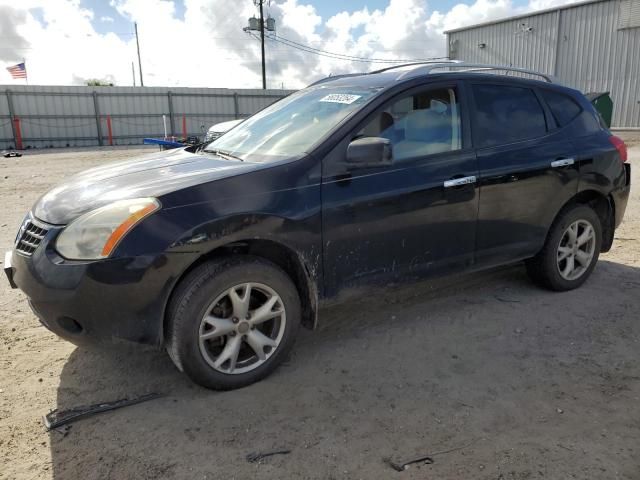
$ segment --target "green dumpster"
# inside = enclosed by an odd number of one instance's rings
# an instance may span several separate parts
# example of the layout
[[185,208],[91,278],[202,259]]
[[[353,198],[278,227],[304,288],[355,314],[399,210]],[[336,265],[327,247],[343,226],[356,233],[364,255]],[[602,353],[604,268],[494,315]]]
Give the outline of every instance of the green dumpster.
[[590,92],[585,95],[599,113],[608,128],[611,128],[611,123],[613,106],[613,102],[609,94],[611,92]]

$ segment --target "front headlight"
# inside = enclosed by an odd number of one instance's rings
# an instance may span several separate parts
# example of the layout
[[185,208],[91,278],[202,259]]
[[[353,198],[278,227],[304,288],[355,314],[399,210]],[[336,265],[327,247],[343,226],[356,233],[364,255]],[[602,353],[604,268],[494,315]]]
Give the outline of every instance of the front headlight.
[[144,218],[160,208],[160,203],[155,198],[138,198],[140,199],[121,200],[89,212],[79,217],[68,225],[61,233],[56,240],[56,250],[67,259],[84,260],[107,258],[126,234],[139,222]]

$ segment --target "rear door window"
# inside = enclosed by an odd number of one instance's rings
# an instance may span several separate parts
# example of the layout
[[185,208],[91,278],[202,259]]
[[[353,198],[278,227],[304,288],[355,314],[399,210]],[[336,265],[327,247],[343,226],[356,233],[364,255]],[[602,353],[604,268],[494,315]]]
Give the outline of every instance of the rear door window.
[[474,136],[476,147],[486,147],[511,143],[543,136],[547,131],[546,121],[544,111],[534,92],[531,88],[500,85],[482,84],[474,84],[472,88],[476,106]]
[[555,120],[559,127],[563,127],[569,123],[581,113],[582,109],[570,96],[557,92],[543,89],[541,92],[543,98],[549,107]]

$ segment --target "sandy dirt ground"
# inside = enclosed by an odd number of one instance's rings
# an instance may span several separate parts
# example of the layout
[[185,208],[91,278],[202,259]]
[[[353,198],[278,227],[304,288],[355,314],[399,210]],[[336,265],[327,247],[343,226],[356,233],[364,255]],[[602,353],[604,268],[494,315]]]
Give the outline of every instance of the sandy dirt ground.
[[[83,350],[61,340],[39,325],[22,294],[0,279],[0,479],[229,479],[270,478],[375,479],[640,479],[640,196],[636,187],[611,252],[604,255],[590,280],[580,290],[559,294],[542,290],[530,284],[521,265],[368,295],[356,301],[322,310],[320,331],[302,331],[290,359],[267,380],[238,391],[219,393],[198,388],[176,370],[164,352],[123,347],[110,351]],[[40,194],[75,171],[142,152],[129,149],[104,149],[29,154],[18,160],[0,159],[0,252],[10,248],[21,219]],[[66,436],[45,430],[41,419],[48,411],[149,393],[164,392],[166,397],[76,422]],[[383,462],[384,456],[399,459],[452,450],[434,455],[433,465],[415,465],[399,474]],[[245,458],[249,452],[289,449],[292,453],[249,464]],[[635,186],[640,182],[640,148],[630,149]]]

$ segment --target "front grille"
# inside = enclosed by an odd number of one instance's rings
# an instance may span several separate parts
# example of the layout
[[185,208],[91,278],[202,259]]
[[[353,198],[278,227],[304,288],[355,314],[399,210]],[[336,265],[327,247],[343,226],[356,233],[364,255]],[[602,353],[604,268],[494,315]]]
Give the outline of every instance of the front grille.
[[36,250],[46,234],[49,230],[42,224],[35,221],[30,217],[28,217],[23,224],[18,235],[15,248],[17,252],[30,257]]

